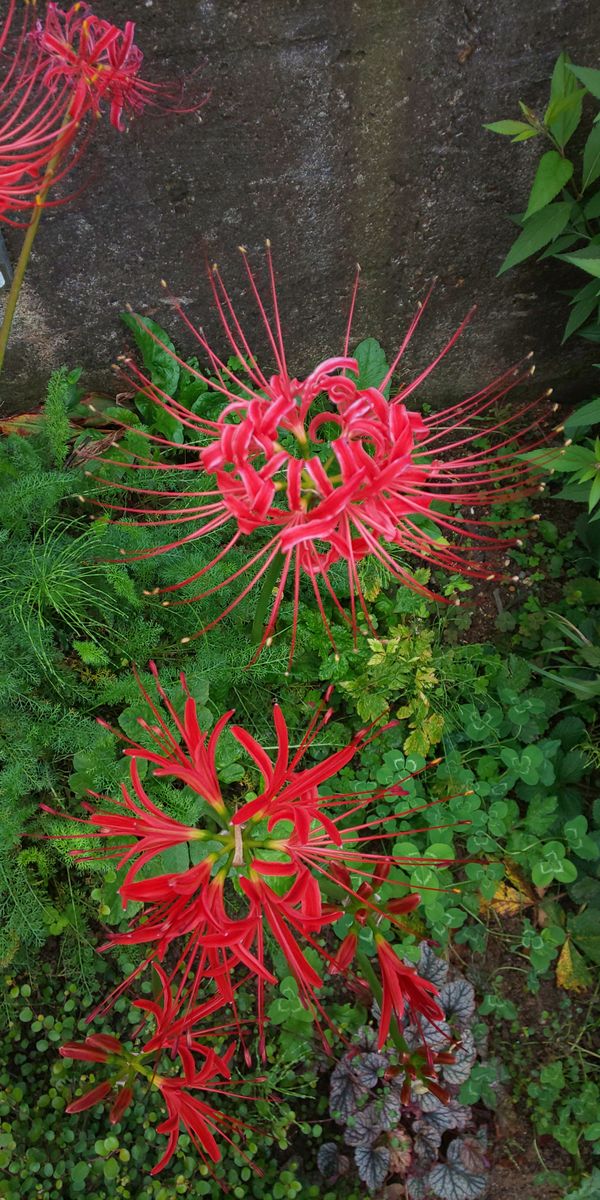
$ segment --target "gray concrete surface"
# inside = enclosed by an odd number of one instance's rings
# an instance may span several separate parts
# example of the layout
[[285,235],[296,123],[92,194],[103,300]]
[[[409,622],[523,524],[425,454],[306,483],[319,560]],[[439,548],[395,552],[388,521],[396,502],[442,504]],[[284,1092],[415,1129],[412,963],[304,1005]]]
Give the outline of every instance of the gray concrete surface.
[[[413,366],[423,365],[473,301],[480,307],[475,323],[427,390],[436,399],[480,386],[523,350],[535,349],[540,375],[565,401],[585,393],[594,378],[595,347],[577,340],[560,349],[565,307],[556,291],[573,277],[553,264],[520,268],[497,280],[496,272],[513,236],[506,214],[523,208],[536,150],[528,143],[514,147],[482,130],[482,122],[514,114],[519,96],[543,106],[554,58],[562,47],[589,66],[600,37],[600,8],[589,0],[470,0],[147,0],[97,0],[101,16],[136,19],[149,77],[166,78],[202,67],[202,77],[213,95],[199,117],[144,116],[122,137],[106,125],[97,140],[88,190],[70,206],[47,213],[36,247],[7,359],[1,399],[7,411],[35,405],[50,370],[63,362],[84,365],[89,386],[107,385],[111,361],[128,342],[117,316],[126,303],[167,322],[175,339],[190,347],[164,303],[158,281],[163,275],[220,344],[202,268],[205,250],[218,259],[236,295],[244,289],[236,244],[259,248],[265,235],[273,240],[292,367],[300,374],[340,348],[344,311],[357,259],[364,269],[355,335],[373,334],[392,350],[419,295],[436,273],[441,278],[430,313],[411,355]],[[20,235],[8,230],[6,240],[14,260]],[[240,304],[255,322],[247,295]]]

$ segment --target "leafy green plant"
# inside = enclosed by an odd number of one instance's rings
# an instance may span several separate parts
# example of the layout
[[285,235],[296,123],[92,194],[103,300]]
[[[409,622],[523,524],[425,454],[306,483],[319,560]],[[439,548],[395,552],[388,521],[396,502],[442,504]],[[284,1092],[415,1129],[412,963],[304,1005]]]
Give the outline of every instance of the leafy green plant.
[[[571,1180],[582,1175],[600,1149],[600,1127],[597,1120],[600,1093],[594,1067],[599,1015],[597,992],[588,999],[563,997],[557,1007],[542,1008],[534,1021],[525,1021],[516,1013],[492,1013],[492,1041],[504,1064],[510,1078],[513,1104],[527,1112],[537,1139],[547,1145],[552,1138],[572,1159]],[[583,1196],[587,1186],[582,1183]]]
[[[333,1070],[330,1082],[330,1108],[333,1119],[342,1127],[345,1144],[353,1150],[354,1168],[370,1192],[379,1192],[389,1175],[404,1182],[408,1195],[416,1200],[431,1196],[439,1200],[452,1200],[457,1196],[477,1200],[487,1189],[486,1130],[478,1129],[475,1114],[465,1106],[463,1094],[479,1054],[472,1028],[475,1009],[474,991],[470,983],[456,970],[449,974],[448,964],[423,943],[420,947],[419,972],[438,986],[447,1020],[436,1027],[416,1028],[408,1020],[403,1033],[410,1045],[418,1046],[425,1036],[432,1052],[442,1055],[437,1071],[439,1095],[415,1084],[407,1096],[402,1090],[393,1052],[377,1053],[375,1032],[368,1025],[358,1031],[352,1045]],[[334,1182],[348,1173],[351,1163],[335,1142],[325,1142],[320,1149],[318,1163],[323,1176]]]
[[590,1175],[587,1175],[581,1184],[574,1190],[569,1191],[563,1200],[594,1200],[600,1187],[600,1168],[594,1167]]
[[[318,1109],[326,1105],[314,1096],[314,1067],[304,1042],[301,1080],[312,1084],[300,1098],[281,1096],[276,1107],[271,1099],[272,1079],[253,1086],[259,1098],[251,1104],[239,1099],[233,1102],[236,1114],[257,1126],[257,1133],[237,1152],[238,1133],[225,1161],[213,1170],[199,1161],[188,1137],[182,1134],[173,1168],[158,1180],[149,1175],[157,1149],[156,1118],[149,1095],[140,1099],[108,1134],[101,1110],[88,1111],[85,1121],[74,1125],[63,1116],[82,1081],[77,1065],[57,1056],[57,1047],[66,1040],[80,1040],[90,1031],[84,1016],[93,999],[82,997],[78,985],[50,961],[38,965],[35,979],[8,977],[2,979],[3,1010],[0,1080],[0,1168],[3,1200],[55,1200],[60,1195],[101,1200],[119,1196],[127,1200],[171,1200],[175,1196],[211,1197],[218,1186],[238,1200],[291,1200],[300,1196],[326,1200],[317,1181],[316,1154],[323,1127],[314,1119]],[[278,1027],[270,1032],[271,1053],[275,1062],[279,1056]],[[299,1155],[289,1143],[299,1134],[311,1153]],[[126,1016],[129,1004],[121,997],[115,1009]],[[358,1200],[357,1191],[343,1191],[344,1200]],[[110,979],[110,964],[101,959],[100,968]]]
[[533,669],[584,701],[592,700],[600,694],[600,647],[596,644],[579,628],[561,614],[550,611],[548,614],[549,622],[554,625],[562,639],[558,645],[544,648],[543,661],[548,662],[550,655],[553,669],[549,670],[538,665],[533,665]]
[[568,437],[567,445],[557,450],[547,449],[531,452],[521,457],[538,462],[541,470],[554,474],[566,475],[561,491],[552,494],[557,498],[586,504],[589,522],[597,521],[600,512],[594,512],[600,500],[600,439],[590,437],[591,427],[600,422],[600,398],[595,398],[573,412],[564,422],[564,430]]
[[561,53],[554,67],[548,104],[541,117],[520,100],[521,119],[494,121],[484,127],[517,143],[538,137],[547,146],[538,163],[525,211],[517,219],[521,231],[500,268],[501,273],[542,251],[540,258],[555,257],[583,271],[589,280],[571,294],[571,311],[564,333],[563,342],[574,333],[594,341],[600,340],[599,307],[600,301],[600,127],[597,113],[580,155],[574,156],[566,149],[582,119],[584,98],[589,95],[594,101],[600,100],[600,71],[574,65],[566,53]]

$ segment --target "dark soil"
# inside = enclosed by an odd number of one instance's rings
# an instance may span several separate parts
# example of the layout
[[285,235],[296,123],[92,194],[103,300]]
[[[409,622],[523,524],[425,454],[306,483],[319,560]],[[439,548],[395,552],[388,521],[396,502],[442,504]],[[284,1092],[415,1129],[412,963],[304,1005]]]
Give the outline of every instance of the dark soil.
[[[490,1177],[486,1200],[562,1200],[568,1187],[553,1182],[554,1173],[569,1177],[573,1170],[573,1158],[549,1135],[537,1134],[522,1099],[515,1098],[520,1080],[531,1075],[533,1062],[537,1068],[567,1052],[547,1026],[555,1021],[559,1028],[565,1020],[565,998],[570,994],[557,985],[551,976],[541,981],[540,990],[534,995],[526,988],[524,975],[514,972],[515,958],[510,939],[496,936],[491,932],[485,956],[473,955],[467,961],[461,946],[460,965],[475,986],[480,996],[493,990],[494,981],[499,977],[504,981],[503,993],[517,1008],[521,1027],[539,1031],[539,1035],[530,1041],[515,1042],[515,1035],[509,1024],[489,1018],[489,1054],[501,1061],[512,1077],[501,1087],[498,1107],[491,1116]],[[519,919],[502,921],[502,934],[518,935],[520,927]],[[588,997],[574,997],[569,998],[587,1012]]]

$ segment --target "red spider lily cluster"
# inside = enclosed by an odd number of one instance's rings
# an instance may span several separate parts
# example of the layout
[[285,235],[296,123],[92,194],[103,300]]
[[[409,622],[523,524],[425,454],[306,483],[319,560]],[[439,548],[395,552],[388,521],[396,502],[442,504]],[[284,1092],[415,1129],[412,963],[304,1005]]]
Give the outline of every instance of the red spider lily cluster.
[[[243,1122],[216,1110],[208,1100],[200,1098],[203,1094],[238,1096],[232,1089],[230,1061],[235,1051],[233,1042],[220,1054],[207,1043],[216,1036],[227,1037],[228,1025],[212,1027],[206,1025],[206,1016],[212,1010],[210,1005],[195,1007],[178,1021],[167,976],[159,964],[155,962],[154,969],[159,987],[159,996],[156,1000],[136,999],[132,1004],[142,1012],[142,1022],[138,1034],[144,1032],[147,1019],[154,1020],[155,1031],[134,1051],[109,1034],[91,1034],[81,1043],[66,1043],[59,1049],[62,1057],[104,1065],[107,1077],[85,1092],[67,1107],[67,1113],[78,1113],[110,1099],[109,1120],[114,1125],[121,1120],[134,1098],[136,1082],[157,1091],[165,1105],[168,1117],[156,1127],[158,1132],[169,1137],[161,1159],[150,1172],[157,1175],[169,1162],[177,1147],[180,1130],[182,1126],[205,1161],[218,1162],[220,1155],[215,1133],[231,1142],[230,1132],[244,1129]],[[158,1073],[158,1063],[162,1055],[168,1056],[167,1074]],[[200,1041],[195,1029],[201,1021],[205,1022]],[[182,1074],[173,1074],[173,1064],[176,1059]]]
[[79,158],[87,135],[83,133],[88,116],[98,117],[107,109],[111,124],[121,132],[125,127],[124,116],[137,114],[151,104],[176,108],[180,92],[170,85],[153,84],[140,77],[143,55],[134,42],[135,25],[127,21],[123,30],[94,15],[87,3],[76,3],[66,11],[50,1],[39,19],[33,6],[25,4],[21,19],[16,18],[16,0],[11,0],[0,38],[0,219],[18,225],[17,213],[27,213],[41,202],[39,193],[64,178]]
[[[539,461],[534,466],[519,455],[545,445],[548,439],[549,392],[519,403],[508,414],[502,405],[533,371],[527,360],[510,369],[477,394],[427,417],[406,407],[410,397],[455,344],[471,313],[427,367],[389,396],[390,384],[426,308],[421,304],[390,367],[375,386],[360,386],[358,362],[348,354],[358,278],[355,284],[343,355],[324,360],[305,379],[294,378],[288,370],[270,249],[266,247],[272,318],[244,251],[243,262],[275,363],[275,373],[267,376],[259,366],[216,266],[209,273],[214,301],[231,349],[244,365],[236,375],[176,303],[176,308],[207,356],[213,374],[209,376],[176,359],[224,401],[218,421],[191,411],[149,381],[130,361],[128,379],[178,422],[189,438],[182,456],[181,444],[147,433],[148,454],[131,454],[118,465],[159,473],[166,468],[157,455],[163,449],[175,455],[180,478],[190,477],[191,490],[139,489],[142,499],[111,506],[133,522],[156,527],[180,527],[181,536],[136,558],[165,553],[223,529],[225,542],[213,561],[179,583],[155,590],[155,594],[173,593],[205,576],[250,534],[261,540],[242,567],[215,584],[182,600],[165,598],[163,604],[197,601],[230,585],[244,583],[235,599],[225,606],[220,616],[192,636],[200,636],[233,610],[262,581],[270,604],[257,653],[272,639],[285,594],[293,600],[290,663],[294,653],[302,581],[306,581],[334,650],[335,641],[325,601],[336,618],[350,625],[355,639],[360,619],[373,632],[358,567],[365,558],[373,558],[395,581],[433,597],[433,593],[415,578],[410,559],[475,579],[506,579],[506,552],[516,542],[502,536],[503,522],[488,515],[493,505],[521,499],[539,490]],[[341,562],[347,572],[349,603],[343,606],[330,580],[330,568]],[[120,485],[124,492],[136,493],[134,481]]]
[[[212,1082],[217,1074],[228,1080],[232,1049],[211,1051],[206,1042],[235,1028],[247,1065],[252,1060],[247,1020],[240,1019],[235,995],[241,985],[255,987],[258,1056],[265,1058],[265,988],[278,982],[271,947],[277,945],[296,980],[302,1002],[313,1012],[326,1046],[324,1025],[332,1026],[319,995],[326,973],[343,974],[353,987],[376,994],[380,1005],[379,1046],[392,1033],[408,1080],[417,1076],[435,1086],[434,1059],[426,1044],[410,1052],[401,1032],[405,1022],[442,1021],[437,989],[400,958],[389,939],[420,901],[401,876],[403,866],[432,860],[404,856],[389,847],[401,837],[395,825],[416,810],[402,804],[405,781],[367,793],[323,789],[377,735],[364,728],[347,744],[318,761],[306,762],[309,749],[331,716],[327,697],[316,710],[298,747],[291,748],[285,716],[276,704],[273,713],[277,750],[273,757],[245,728],[231,722],[233,712],[224,713],[210,734],[200,728],[195,701],[181,675],[184,703],[180,712],[161,685],[152,663],[158,701],[139,683],[151,719],[142,719],[139,743],[113,730],[125,743],[131,777],[118,799],[92,794],[85,818],[69,817],[77,826],[77,833],[54,832],[52,836],[73,838],[72,855],[79,861],[113,861],[123,877],[119,889],[124,909],[133,900],[138,909],[125,930],[111,934],[103,949],[118,945],[145,946],[145,957],[94,1014],[105,1016],[114,1002],[150,965],[159,974],[162,1001],[134,1001],[155,1022],[155,1031],[137,1055],[125,1050],[113,1036],[90,1036],[82,1046],[63,1046],[62,1054],[108,1063],[109,1077],[72,1105],[71,1112],[112,1097],[111,1119],[117,1120],[131,1097],[136,1075],[145,1076],[164,1098],[169,1116],[161,1130],[169,1134],[168,1150],[154,1170],[161,1170],[175,1148],[180,1121],[189,1129],[204,1157],[217,1159],[213,1134],[222,1123],[208,1103],[195,1097],[196,1089],[224,1091]],[[191,789],[202,813],[197,826],[184,824],[153,799],[142,777],[141,763],[152,777]],[[244,750],[256,785],[250,796],[222,787],[219,777],[219,744],[226,728]],[[176,847],[187,849],[187,868],[166,872],[159,856]],[[366,927],[373,930],[379,976],[360,949],[359,934]],[[337,947],[334,926],[341,916],[351,917],[351,929]],[[205,1021],[221,1008],[227,1010],[227,1023],[206,1028]],[[370,815],[384,797],[393,800],[389,816]],[[170,1070],[165,1076],[157,1064],[161,1055],[170,1056]],[[173,1060],[179,1057],[184,1076],[173,1075]],[[55,818],[63,815],[42,805]]]

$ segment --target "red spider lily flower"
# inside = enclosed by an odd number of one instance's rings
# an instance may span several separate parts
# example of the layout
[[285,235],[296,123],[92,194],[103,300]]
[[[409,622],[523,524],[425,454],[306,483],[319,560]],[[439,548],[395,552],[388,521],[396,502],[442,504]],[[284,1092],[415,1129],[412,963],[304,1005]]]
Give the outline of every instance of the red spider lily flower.
[[[99,813],[94,811],[87,801],[83,806],[90,814],[89,819],[77,818],[68,815],[67,819],[83,827],[80,834],[68,835],[78,839],[82,837],[111,838],[119,839],[116,847],[107,854],[103,849],[102,858],[116,858],[118,870],[130,863],[123,885],[125,892],[124,904],[126,904],[127,894],[139,870],[162,852],[175,846],[205,839],[205,831],[192,827],[186,827],[163,812],[153,803],[141,784],[137,763],[133,758],[130,770],[132,784],[136,799],[133,799],[126,785],[121,785],[122,801],[112,800],[108,801],[117,811],[106,810]],[[41,809],[53,816],[65,816],[49,806],[42,804]],[[72,856],[84,861],[90,856],[76,848]],[[171,877],[165,875],[165,887]]]
[[[237,374],[221,359],[175,301],[174,306],[208,357],[212,377],[192,368],[190,373],[223,398],[223,408],[217,421],[193,412],[154,385],[129,361],[125,377],[179,423],[190,439],[176,469],[196,483],[200,471],[211,475],[210,488],[172,491],[158,487],[140,489],[141,502],[103,506],[123,513],[128,521],[153,527],[180,527],[181,535],[157,548],[129,556],[131,560],[161,554],[223,529],[225,542],[213,560],[183,581],[154,591],[164,596],[205,578],[248,534],[261,535],[262,544],[238,570],[196,594],[163,603],[185,603],[205,598],[227,586],[244,583],[235,599],[226,605],[219,617],[192,636],[198,636],[219,622],[262,582],[259,613],[270,604],[257,654],[272,637],[285,595],[291,593],[293,612],[290,663],[294,653],[301,582],[307,582],[331,643],[336,645],[323,600],[327,596],[336,616],[349,624],[355,638],[360,614],[372,629],[358,569],[361,560],[372,557],[396,581],[433,598],[434,593],[417,580],[406,558],[478,579],[506,578],[498,562],[516,542],[497,536],[504,523],[472,512],[538,492],[540,470],[519,455],[547,443],[548,393],[515,405],[508,416],[503,406],[532,372],[527,360],[508,370],[478,393],[429,417],[408,409],[407,401],[454,345],[471,317],[471,312],[429,365],[389,397],[390,382],[426,309],[420,304],[392,364],[375,386],[361,386],[357,361],[349,355],[350,331],[356,293],[355,284],[343,355],[325,360],[302,380],[289,375],[270,251],[267,244],[267,264],[274,320],[270,318],[244,251],[243,261],[275,362],[275,374],[262,372],[216,267],[209,273],[213,296],[230,346],[245,368]],[[340,602],[329,578],[332,565],[345,563],[350,596],[349,611]],[[131,453],[117,465],[161,474],[168,466],[149,455]],[[149,447],[181,453],[180,443],[146,433]],[[116,486],[131,493],[131,481]],[[167,353],[190,370],[169,348]]]
[[[231,1025],[222,1025],[200,1031],[199,1023],[207,1014],[207,1005],[182,1015],[179,1000],[172,995],[167,977],[160,967],[155,965],[160,989],[158,1000],[135,1000],[134,1005],[155,1021],[155,1031],[138,1050],[131,1051],[112,1035],[92,1034],[82,1043],[65,1043],[59,1051],[63,1057],[108,1065],[109,1078],[95,1085],[67,1107],[67,1113],[79,1113],[113,1096],[109,1115],[112,1124],[119,1121],[133,1098],[135,1081],[139,1076],[145,1084],[159,1091],[167,1107],[167,1117],[156,1130],[169,1136],[165,1152],[150,1174],[156,1175],[165,1167],[176,1149],[181,1125],[203,1157],[215,1163],[221,1158],[214,1133],[232,1142],[224,1127],[228,1124],[233,1130],[243,1130],[246,1126],[241,1121],[218,1112],[208,1101],[189,1093],[200,1092],[218,1095],[237,1094],[230,1092],[231,1074],[229,1063],[235,1050],[233,1042],[224,1053],[217,1053],[204,1040],[214,1035],[222,1036]],[[183,1077],[158,1072],[160,1055],[169,1050],[171,1060],[177,1053],[183,1065]],[[203,1059],[199,1066],[198,1055]]]
[[219,739],[233,712],[228,712],[218,721],[210,736],[199,728],[196,702],[189,692],[184,674],[180,678],[187,697],[182,721],[178,715],[161,685],[155,663],[151,661],[149,665],[160,698],[175,726],[176,735],[170,730],[160,711],[135,672],[140,691],[153,716],[155,724],[151,725],[142,718],[137,719],[140,727],[146,732],[157,748],[154,752],[128,738],[101,719],[98,723],[129,745],[124,754],[152,763],[155,776],[178,779],[192,787],[219,814],[225,812],[216,769],[215,756]]
[[71,199],[48,200],[48,192],[73,169],[85,150],[91,132],[86,116],[99,117],[107,107],[111,124],[121,132],[125,129],[124,115],[136,115],[151,105],[179,111],[198,111],[207,97],[181,108],[181,88],[170,84],[152,84],[139,76],[144,55],[134,43],[135,25],[128,21],[123,30],[94,15],[87,4],[76,3],[65,12],[56,3],[48,3],[42,19],[34,21],[33,6],[26,4],[20,29],[13,39],[15,0],[10,0],[9,8],[0,36],[0,218],[14,225],[24,224],[9,214],[23,212],[34,215],[36,209]]
[[55,180],[62,178],[75,162],[76,154],[69,163],[68,156],[77,132],[77,123],[71,113],[69,91],[63,87],[52,93],[40,83],[41,53],[32,40],[31,23],[32,7],[25,6],[20,28],[13,39],[15,4],[12,0],[0,36],[0,218],[12,224],[19,224],[6,215],[11,211],[34,209],[48,167],[52,161]]
[[111,1055],[120,1055],[124,1053],[123,1047],[119,1040],[111,1035],[94,1034],[88,1036],[83,1043],[77,1043],[69,1042],[60,1047],[59,1053],[64,1057],[85,1061],[106,1063]]
[[177,1147],[181,1124],[184,1127],[194,1145],[204,1157],[205,1153],[214,1163],[220,1160],[220,1152],[210,1127],[217,1130],[219,1114],[207,1104],[191,1096],[179,1084],[164,1080],[160,1089],[168,1109],[168,1116],[157,1128],[157,1132],[168,1135],[168,1143],[162,1158],[151,1170],[151,1176],[160,1173],[171,1159]]
[[[81,1043],[68,1042],[59,1047],[59,1054],[65,1058],[96,1063],[112,1063],[118,1066],[120,1072],[121,1064],[127,1059],[127,1054],[121,1042],[115,1036],[102,1034],[91,1034]],[[65,1111],[69,1114],[76,1114],[100,1103],[112,1093],[116,1086],[115,1079],[111,1078],[96,1085],[67,1106]],[[130,1086],[118,1086],[117,1096],[110,1110],[110,1119],[113,1124],[119,1120],[126,1110],[134,1095]]]
[[[257,979],[259,1033],[264,1046],[264,985],[277,982],[268,961],[265,929],[279,945],[296,980],[303,1003],[322,1012],[317,995],[323,980],[306,953],[313,950],[327,967],[348,971],[355,946],[353,938],[334,956],[318,937],[343,914],[350,914],[357,929],[367,924],[375,931],[383,919],[402,929],[402,916],[413,910],[419,899],[395,871],[415,863],[431,865],[437,861],[389,852],[389,841],[402,838],[395,825],[415,811],[409,807],[369,818],[368,810],[383,798],[406,797],[405,780],[370,792],[320,791],[376,735],[362,729],[351,742],[312,766],[303,763],[310,746],[331,715],[327,697],[314,714],[298,748],[291,754],[289,732],[281,709],[273,710],[278,747],[274,760],[247,730],[232,725],[232,731],[263,779],[257,798],[239,807],[237,790],[220,789],[219,829],[198,829],[184,825],[160,810],[140,784],[134,743],[127,741],[135,802],[126,787],[115,815],[105,806],[98,812],[86,801],[89,817],[78,822],[80,844],[71,852],[80,860],[87,858],[86,835],[108,839],[107,856],[128,869],[119,890],[124,903],[135,900],[141,907],[125,931],[112,934],[104,948],[113,945],[148,945],[149,959],[172,963],[167,985],[177,984],[177,1000],[194,1012],[201,983],[209,981],[216,991],[208,1004],[229,1003],[235,1011],[233,975],[237,968],[244,969]],[[154,856],[167,846],[193,844],[209,836],[206,856],[182,871],[137,877],[142,867],[151,869]],[[190,723],[183,722],[161,686],[157,686],[167,719],[153,706],[154,719],[177,775],[179,739],[186,744]],[[419,995],[411,973],[390,950],[391,959],[383,951],[379,956],[386,994],[390,994],[391,960],[405,979],[408,999]],[[382,884],[401,891],[388,902],[379,895]],[[381,1036],[386,1037],[390,1021],[384,1004]],[[191,774],[185,781],[202,796],[201,786]],[[198,731],[197,744],[206,745],[206,733]],[[183,679],[186,711],[191,698]]]
[[[143,55],[134,42],[135,26],[130,20],[121,29],[93,14],[88,4],[78,2],[65,12],[55,3],[49,3],[44,21],[38,23],[36,38],[43,57],[43,82],[50,91],[68,86],[71,96],[71,113],[77,121],[90,112],[99,116],[104,105],[108,105],[110,122],[119,132],[125,129],[123,113],[137,115],[150,105],[176,108],[181,98],[181,91],[165,84],[154,84],[140,77]],[[189,111],[198,109],[203,101],[192,106]]]
[[431,1022],[439,1022],[445,1019],[445,1012],[435,999],[440,993],[433,983],[421,977],[415,969],[403,963],[382,935],[376,934],[375,939],[383,986],[378,1047],[382,1049],[389,1031],[392,1013],[400,1022],[407,1007],[416,1020],[420,1014]]

